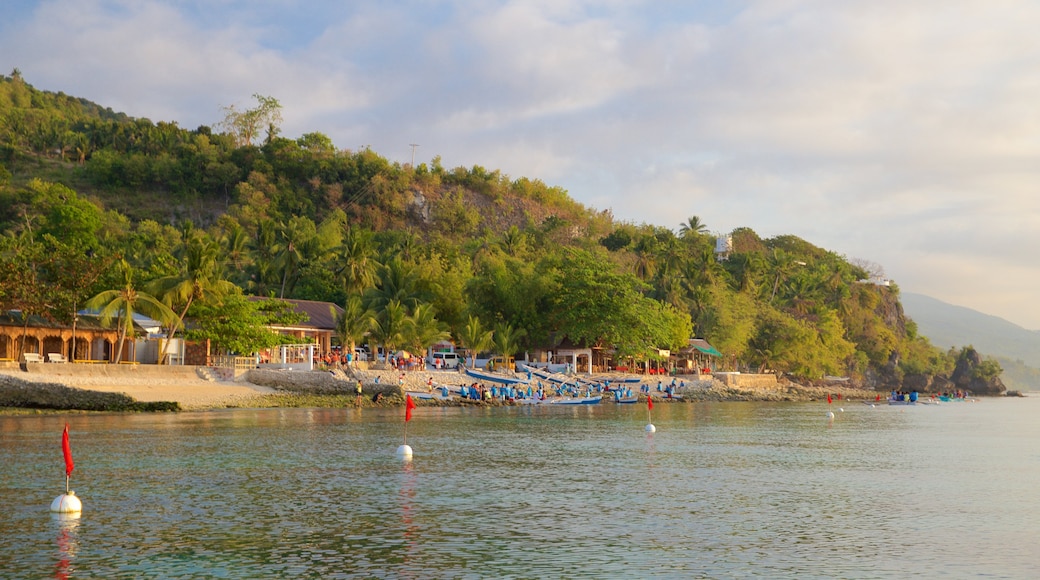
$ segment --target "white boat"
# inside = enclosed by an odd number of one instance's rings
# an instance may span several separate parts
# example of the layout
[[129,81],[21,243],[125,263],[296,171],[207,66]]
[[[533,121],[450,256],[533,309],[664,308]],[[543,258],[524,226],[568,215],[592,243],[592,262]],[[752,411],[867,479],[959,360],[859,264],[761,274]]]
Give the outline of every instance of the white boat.
[[632,404],[640,402],[638,396],[634,395],[630,397],[622,397],[619,399],[615,400],[615,403],[620,404]]
[[527,380],[505,375],[466,368],[465,373],[471,377],[483,381],[494,382],[504,384],[529,384]]
[[602,395],[595,395],[597,396],[585,397],[567,397],[554,399],[550,401],[552,404],[571,405],[587,405],[598,404],[602,399]]
[[410,395],[412,399],[421,400],[447,400],[453,398],[450,394],[446,396],[442,393],[440,389],[438,389],[432,392],[422,391],[406,391],[406,395]]

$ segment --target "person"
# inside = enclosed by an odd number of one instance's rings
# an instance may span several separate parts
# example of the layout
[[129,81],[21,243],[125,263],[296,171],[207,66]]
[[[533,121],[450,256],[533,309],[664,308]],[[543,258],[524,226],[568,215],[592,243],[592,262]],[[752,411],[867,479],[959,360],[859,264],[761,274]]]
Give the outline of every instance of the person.
[[363,394],[363,387],[362,382],[359,378],[356,385],[356,397],[355,406],[360,408]]

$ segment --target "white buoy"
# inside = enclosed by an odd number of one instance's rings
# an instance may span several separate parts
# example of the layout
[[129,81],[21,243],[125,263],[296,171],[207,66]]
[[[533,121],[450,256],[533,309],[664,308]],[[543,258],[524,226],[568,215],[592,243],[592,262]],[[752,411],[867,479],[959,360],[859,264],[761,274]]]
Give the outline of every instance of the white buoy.
[[410,461],[412,458],[412,448],[408,445],[404,444],[397,448],[396,453],[397,457],[405,461]]
[[74,491],[70,491],[66,494],[61,495],[54,499],[50,507],[50,512],[61,513],[78,513],[82,511],[82,504],[78,497],[76,497]]
[[839,412],[844,413],[844,409],[843,408],[839,408]]
[[829,411],[827,414],[827,418],[830,420],[832,420],[835,418],[835,414],[834,413]]
[[657,432],[656,431],[656,427],[651,423],[652,424],[647,424],[645,428],[646,432],[651,433]]

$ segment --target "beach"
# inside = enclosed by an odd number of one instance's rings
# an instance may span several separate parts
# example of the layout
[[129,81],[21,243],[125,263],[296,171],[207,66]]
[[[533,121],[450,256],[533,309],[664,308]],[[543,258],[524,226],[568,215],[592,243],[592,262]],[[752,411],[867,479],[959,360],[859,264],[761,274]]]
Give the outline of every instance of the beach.
[[[400,385],[402,390],[427,391],[429,383],[450,385],[471,384],[475,380],[456,371],[425,371],[367,370],[344,374],[340,371],[283,371],[278,374],[285,378],[284,384],[266,386],[250,382],[244,378],[233,380],[219,380],[204,368],[142,366],[133,368],[108,365],[65,365],[39,364],[26,372],[16,367],[0,368],[0,373],[23,383],[61,385],[75,389],[104,393],[122,393],[139,402],[176,402],[184,411],[231,407],[271,406],[271,402],[263,403],[266,397],[291,393],[314,393],[303,385],[316,378],[332,380],[332,393],[327,387],[322,394],[353,395],[353,382],[359,379],[365,384],[366,395],[379,385],[387,389]],[[875,398],[875,392],[839,385],[811,386],[782,381],[766,386],[724,384],[716,379],[679,378],[687,386],[677,391],[687,401],[804,401],[825,399],[829,393],[850,400],[866,400]],[[641,384],[649,385],[654,398],[663,398],[664,394],[656,391],[658,381],[668,386],[672,378],[612,373],[582,377],[591,380],[610,380],[616,384],[625,379],[640,381],[626,383],[636,393]],[[293,389],[293,383],[299,383],[299,389]]]
[[70,374],[57,369],[46,369],[52,372],[24,372],[17,368],[0,369],[0,375],[5,375],[24,382],[42,384],[61,384],[72,388],[107,393],[123,393],[140,402],[153,402],[168,401],[178,403],[183,410],[192,410],[238,406],[260,396],[276,393],[277,389],[256,385],[243,381],[230,381],[208,380],[193,372],[178,372],[137,374],[129,371],[111,374],[98,372],[94,373]]

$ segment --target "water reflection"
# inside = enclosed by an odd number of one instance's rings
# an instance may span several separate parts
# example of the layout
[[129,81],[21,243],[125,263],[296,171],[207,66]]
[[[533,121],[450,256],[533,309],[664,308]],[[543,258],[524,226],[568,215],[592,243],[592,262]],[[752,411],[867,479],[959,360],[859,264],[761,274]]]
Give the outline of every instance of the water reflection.
[[[905,410],[849,405],[832,427],[825,422],[826,404],[679,404],[654,406],[655,434],[645,433],[646,409],[605,405],[582,408],[430,409],[407,426],[422,447],[418,462],[402,463],[391,452],[402,441],[400,410],[247,410],[169,415],[74,416],[83,481],[91,489],[89,520],[43,515],[55,466],[54,435],[65,418],[0,418],[0,577],[182,578],[505,577],[820,577],[910,577],[952,576],[1033,577],[1033,558],[1014,549],[1040,537],[1040,498],[1031,487],[1039,478],[1040,398],[1027,414],[998,402]],[[892,551],[892,540],[909,534],[924,546],[958,545],[958,550]]]
[[81,513],[52,513],[51,517],[57,531],[57,556],[58,560],[55,566],[55,578],[62,580],[67,580],[74,570],[73,561],[78,550],[78,536],[77,531],[80,521]]
[[417,477],[415,467],[411,460],[403,463],[401,475],[401,482],[399,496],[400,517],[404,544],[402,561],[405,577],[416,577],[411,572],[410,562],[414,562],[419,549],[418,543],[420,535],[418,526],[413,521],[413,504],[415,500]]

